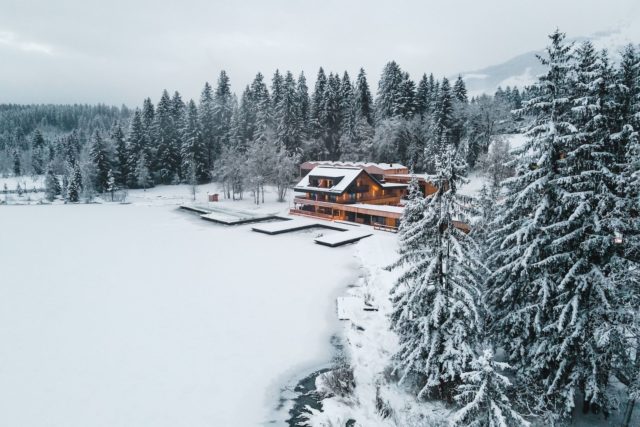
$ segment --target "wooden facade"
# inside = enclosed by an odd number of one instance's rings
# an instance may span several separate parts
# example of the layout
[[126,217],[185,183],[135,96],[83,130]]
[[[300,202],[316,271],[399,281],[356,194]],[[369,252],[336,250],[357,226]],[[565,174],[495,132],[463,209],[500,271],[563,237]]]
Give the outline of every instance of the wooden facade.
[[[395,164],[354,163],[353,165],[339,162],[306,162],[301,167],[302,180],[293,188],[297,194],[294,200],[294,206],[289,213],[326,219],[359,223],[395,230],[398,226],[404,209],[401,203],[402,198],[406,196],[407,188],[412,176],[416,178],[424,195],[429,195],[438,191],[431,176],[423,174],[410,175],[404,166]],[[470,231],[468,225],[456,220],[455,226],[466,232]]]

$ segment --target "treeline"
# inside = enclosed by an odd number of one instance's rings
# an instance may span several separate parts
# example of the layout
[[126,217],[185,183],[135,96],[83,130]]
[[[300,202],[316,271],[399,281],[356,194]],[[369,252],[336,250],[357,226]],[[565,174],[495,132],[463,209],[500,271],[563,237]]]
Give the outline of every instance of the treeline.
[[[631,44],[623,50],[621,62],[614,67],[607,51],[597,52],[589,41],[576,47],[566,43],[564,34],[556,31],[541,61],[549,69],[530,90],[531,98],[523,101],[518,114],[534,118],[527,130],[528,141],[511,164],[516,174],[493,188],[485,188],[476,207],[456,191],[464,181],[465,161],[447,136],[436,140],[436,176],[438,191],[424,199],[413,182],[400,229],[400,258],[395,266],[404,269],[392,293],[393,307],[392,324],[400,339],[400,349],[395,357],[397,378],[422,398],[457,402],[461,408],[452,420],[453,425],[530,425],[521,414],[549,426],[571,420],[577,409],[607,416],[618,408],[619,382],[625,385],[628,398],[622,425],[628,426],[640,385],[640,162],[640,54]],[[480,216],[469,235],[457,228],[455,220],[470,221],[471,216]]]
[[[229,77],[222,71],[214,88],[206,83],[198,102],[185,102],[177,91],[171,95],[165,89],[156,105],[148,98],[132,113],[126,109],[96,109],[93,122],[86,113],[68,117],[67,108],[40,107],[6,107],[15,118],[5,126],[12,136],[0,151],[0,171],[17,173],[42,173],[43,164],[50,164],[53,174],[68,174],[77,160],[87,180],[93,175],[105,176],[104,165],[94,161],[90,151],[102,151],[102,145],[118,188],[140,188],[162,183],[201,182],[217,179],[224,184],[230,197],[241,197],[246,188],[261,193],[264,183],[271,183],[283,188],[290,182],[295,163],[306,159],[399,162],[405,163],[418,170],[434,171],[433,143],[447,133],[452,144],[461,149],[468,164],[474,166],[479,156],[488,149],[493,134],[514,130],[518,125],[509,111],[520,106],[523,96],[517,89],[499,90],[495,97],[484,96],[468,99],[463,79],[459,78],[452,84],[445,78],[438,80],[432,75],[423,75],[417,84],[394,62],[388,62],[383,71],[374,100],[363,68],[353,81],[347,72],[326,74],[322,67],[318,72],[314,88],[309,91],[304,73],[296,77],[290,72],[275,72],[269,85],[261,73],[237,96],[232,92]],[[47,138],[46,124],[64,130],[79,126],[71,132],[53,139]],[[104,180],[86,184],[100,193],[105,189]],[[28,138],[15,135],[23,135],[30,129],[35,129]]]

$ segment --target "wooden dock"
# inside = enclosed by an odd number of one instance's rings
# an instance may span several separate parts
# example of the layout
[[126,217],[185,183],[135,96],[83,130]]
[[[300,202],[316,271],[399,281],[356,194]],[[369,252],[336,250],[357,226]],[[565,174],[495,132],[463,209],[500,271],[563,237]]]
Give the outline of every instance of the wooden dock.
[[347,230],[347,227],[339,226],[326,221],[315,221],[303,219],[288,219],[286,220],[252,227],[252,230],[258,232],[273,235],[315,228],[322,228],[339,231],[343,231]]
[[314,239],[315,243],[326,246],[332,247],[336,247],[356,242],[373,234],[371,231],[363,230],[348,230],[350,231],[345,231],[331,234]]

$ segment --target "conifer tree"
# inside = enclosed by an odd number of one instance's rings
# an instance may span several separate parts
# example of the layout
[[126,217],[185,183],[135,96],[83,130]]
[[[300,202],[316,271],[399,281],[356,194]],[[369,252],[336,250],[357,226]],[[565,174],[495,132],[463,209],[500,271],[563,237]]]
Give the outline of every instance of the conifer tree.
[[108,174],[111,169],[109,157],[109,152],[105,141],[97,130],[96,130],[92,138],[90,152],[90,159],[95,171],[95,180],[94,184],[95,190],[101,193],[106,191],[108,183]]
[[146,158],[146,155],[143,153],[140,157],[136,166],[135,172],[135,176],[137,181],[137,186],[142,187],[146,191],[153,183],[151,175]]
[[456,412],[452,420],[452,426],[495,427],[527,427],[531,424],[523,418],[518,412],[514,410],[507,394],[507,389],[512,386],[510,380],[498,371],[510,369],[508,364],[495,361],[492,350],[485,350],[482,355],[472,361],[470,370],[461,375],[462,384],[458,388],[459,393],[455,396],[455,400],[464,406]]
[[222,147],[228,145],[229,141],[231,121],[231,117],[233,106],[233,97],[231,93],[230,82],[229,77],[223,69],[220,74],[214,96],[214,120],[215,128],[214,151],[214,156],[216,159],[219,157]]
[[425,72],[422,77],[420,81],[416,90],[416,99],[415,103],[416,109],[416,114],[423,116],[427,111],[429,103],[430,97],[430,93],[429,80]]
[[44,172],[45,158],[45,142],[42,134],[39,129],[35,130],[32,140],[32,162],[33,172],[38,175],[42,174]]
[[311,101],[310,121],[311,131],[311,137],[314,138],[319,139],[323,131],[324,125],[323,117],[324,103],[325,105],[324,97],[327,84],[327,79],[324,71],[322,67],[319,68],[315,84],[314,91]]
[[[185,122],[182,131],[182,146],[181,150],[182,170],[188,173],[194,172],[196,183],[209,180],[209,173],[206,168],[207,164],[207,155],[206,148],[201,137],[200,124],[198,120],[198,111],[195,103],[192,99],[188,104]],[[186,178],[191,178],[189,174]]]
[[198,107],[201,134],[203,142],[207,150],[207,170],[212,170],[216,157],[215,145],[216,127],[213,92],[211,87],[207,81],[201,93],[200,101]]
[[128,138],[128,160],[127,164],[128,170],[135,173],[128,174],[127,181],[129,188],[136,188],[138,185],[138,180],[135,171],[142,155],[146,157],[148,156],[141,113],[139,109],[136,109],[133,116],[127,138]]
[[406,225],[401,225],[400,236],[400,259],[396,265],[406,267],[392,291],[394,310],[392,314],[392,326],[399,335],[400,349],[396,356],[402,382],[412,377],[424,378],[418,396],[422,398],[429,396],[451,399],[463,373],[473,359],[475,348],[480,337],[482,314],[478,302],[480,295],[480,282],[485,268],[478,258],[478,249],[471,237],[456,226],[458,220],[466,221],[469,213],[456,189],[463,180],[463,168],[453,146],[448,145],[438,154],[436,183],[438,190],[423,200],[417,195],[414,182],[411,191],[412,195],[405,212]]
[[459,75],[454,84],[453,89],[453,96],[457,101],[465,104],[468,103],[467,90],[464,81]]
[[279,102],[275,105],[275,121],[276,141],[280,144],[285,147],[288,152],[293,153],[298,152],[301,147],[301,138],[300,131],[301,125],[298,120],[299,116],[299,107],[297,103],[296,85],[292,73],[288,71],[282,84]]
[[303,72],[301,72],[297,80],[296,93],[296,102],[298,109],[297,119],[300,129],[300,136],[301,140],[306,140],[309,136],[309,118],[311,105],[306,78]]
[[378,95],[375,101],[376,119],[378,122],[385,119],[398,116],[402,114],[400,103],[403,98],[403,90],[402,86],[405,79],[405,76],[400,67],[394,60],[385,65],[378,86]]
[[81,171],[78,162],[70,166],[68,184],[66,195],[68,201],[74,203],[79,202],[81,192],[83,187]]
[[114,156],[112,168],[114,172],[116,183],[119,187],[126,187],[129,182],[130,166],[129,159],[129,152],[122,127],[118,123],[113,129],[111,136],[112,144],[114,147]]
[[58,179],[54,173],[50,164],[46,172],[45,184],[45,192],[47,200],[52,201],[56,198],[55,197],[61,194],[61,188],[60,183]]
[[360,68],[356,82],[354,95],[355,101],[355,106],[356,114],[364,118],[369,125],[373,126],[373,110],[374,106],[372,97],[366,77],[365,69]]
[[114,199],[114,195],[115,193],[119,188],[117,185],[114,175],[112,170],[110,169],[107,176],[107,184],[106,191],[108,191],[111,195],[111,200],[113,203]]
[[272,78],[271,93],[271,107],[274,111],[280,102],[283,96],[284,90],[284,78],[277,68]]
[[155,120],[155,125],[157,145],[156,163],[150,165],[150,168],[156,171],[159,181],[165,184],[169,184],[174,181],[177,173],[180,160],[175,141],[175,130],[172,112],[171,100],[167,91],[164,90],[156,109]]
[[20,176],[22,171],[21,167],[21,163],[20,152],[16,149],[14,149],[13,154],[13,170],[14,176]]
[[588,42],[578,50],[576,64],[562,33],[556,31],[550,37],[551,43],[542,62],[549,69],[537,85],[537,95],[524,105],[528,112],[537,116],[529,132],[531,139],[522,150],[517,167],[517,176],[506,182],[507,196],[497,222],[497,230],[491,237],[493,252],[490,261],[495,270],[488,280],[488,302],[494,314],[493,332],[500,345],[504,346],[522,381],[530,381],[530,393],[542,393],[546,407],[563,416],[569,416],[575,406],[577,393],[582,392],[586,408],[610,410],[611,402],[606,391],[612,367],[622,350],[621,325],[617,316],[619,300],[611,275],[617,264],[623,263],[615,246],[614,233],[618,221],[610,213],[615,203],[615,177],[611,175],[610,106],[610,68],[604,56],[598,58]]

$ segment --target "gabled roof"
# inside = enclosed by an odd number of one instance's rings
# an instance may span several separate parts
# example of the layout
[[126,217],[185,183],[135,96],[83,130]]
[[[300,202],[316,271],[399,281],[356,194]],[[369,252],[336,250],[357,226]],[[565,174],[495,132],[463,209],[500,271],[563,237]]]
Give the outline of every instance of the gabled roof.
[[[352,167],[332,167],[316,166],[294,187],[294,191],[317,191],[335,194],[342,194],[353,181],[362,173],[366,173],[363,169]],[[310,185],[310,178],[312,177],[321,179],[324,178],[331,178],[334,182],[332,187],[326,188],[315,187]]]
[[[313,191],[322,192],[339,195],[345,192],[349,185],[353,183],[360,174],[366,174],[377,184],[382,188],[388,189],[395,188],[406,188],[407,184],[397,183],[381,183],[362,168],[358,167],[317,166],[316,166],[294,187],[294,191],[298,191],[302,192],[309,191]],[[315,187],[310,185],[310,177],[321,179],[326,178],[333,180],[333,186],[328,188]]]
[[401,172],[408,172],[408,168],[402,164],[396,163],[384,163],[362,162],[351,162],[331,161],[325,160],[323,161],[306,161],[301,165],[301,169],[308,170],[317,166],[340,167],[354,167],[366,170],[370,174],[382,174],[384,175],[390,172],[400,173]]

